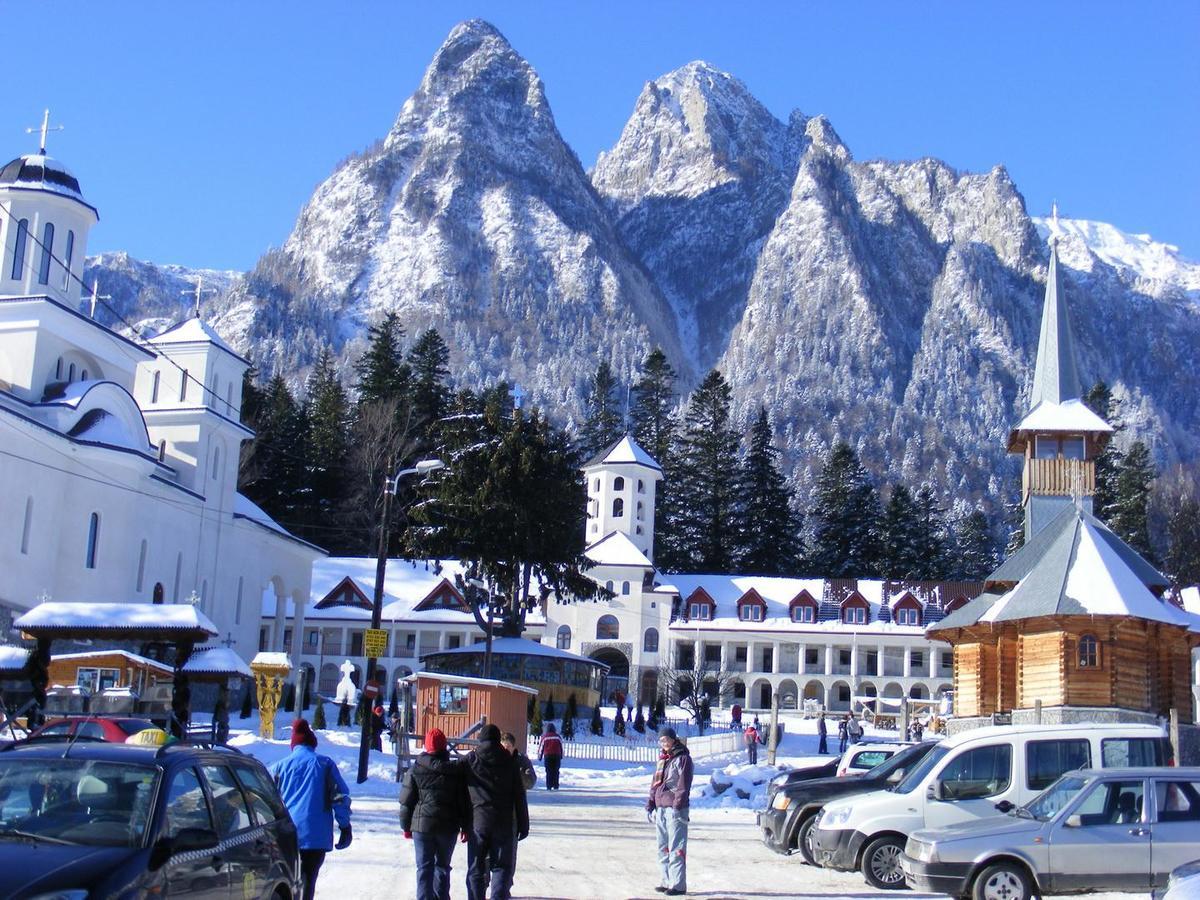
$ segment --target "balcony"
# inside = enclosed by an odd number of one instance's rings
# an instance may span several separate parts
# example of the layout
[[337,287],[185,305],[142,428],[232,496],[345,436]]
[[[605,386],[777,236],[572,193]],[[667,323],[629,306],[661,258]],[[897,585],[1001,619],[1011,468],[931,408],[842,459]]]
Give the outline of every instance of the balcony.
[[1031,458],[1026,460],[1022,478],[1023,496],[1042,495],[1070,496],[1077,492],[1083,496],[1093,495],[1095,491],[1095,463],[1089,460],[1067,459],[1041,459]]

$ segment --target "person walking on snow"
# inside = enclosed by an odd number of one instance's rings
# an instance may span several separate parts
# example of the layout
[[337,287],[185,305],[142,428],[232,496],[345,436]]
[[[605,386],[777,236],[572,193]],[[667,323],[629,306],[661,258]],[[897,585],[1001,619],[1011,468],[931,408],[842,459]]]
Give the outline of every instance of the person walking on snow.
[[690,792],[693,776],[693,763],[687,748],[678,738],[674,728],[666,727],[659,731],[660,755],[653,778],[646,806],[648,820],[655,824],[662,881],[656,890],[669,896],[686,895],[686,852],[689,817]]
[[748,763],[751,765],[757,765],[758,743],[759,736],[757,730],[753,724],[745,729],[743,736],[748,755]]
[[330,757],[315,753],[317,738],[306,719],[298,718],[292,723],[291,754],[273,765],[270,770],[285,805],[296,827],[303,883],[302,900],[313,900],[317,878],[326,854],[335,848],[332,835],[335,818],[339,829],[339,837],[335,849],[346,849],[352,842],[350,791]]
[[849,715],[848,714],[838,721],[839,751],[839,755],[844,753],[846,749],[849,735],[848,730]]
[[860,742],[863,736],[863,727],[860,721],[851,712],[847,726],[847,733],[851,744],[856,744]]
[[817,732],[819,739],[818,754],[828,754],[827,737],[827,726],[824,712],[822,709],[818,715],[817,728]]
[[559,775],[563,751],[563,745],[553,723],[549,723],[542,738],[539,751],[539,759],[544,762],[546,773],[546,785],[548,790],[559,790]]
[[497,726],[488,723],[479,732],[479,745],[466,759],[467,786],[472,808],[472,823],[468,835],[468,863],[467,886],[469,900],[484,900],[490,884],[490,900],[509,900],[514,872],[513,850],[516,841],[524,840],[529,834],[529,818],[526,794],[518,763],[501,745],[501,734]]
[[452,759],[448,751],[446,736],[440,729],[431,728],[425,737],[423,750],[405,776],[400,795],[400,823],[405,838],[414,840],[417,886],[417,900],[449,900],[451,863],[456,838],[461,832],[464,840],[470,820],[470,805],[467,797],[465,763],[460,759]]

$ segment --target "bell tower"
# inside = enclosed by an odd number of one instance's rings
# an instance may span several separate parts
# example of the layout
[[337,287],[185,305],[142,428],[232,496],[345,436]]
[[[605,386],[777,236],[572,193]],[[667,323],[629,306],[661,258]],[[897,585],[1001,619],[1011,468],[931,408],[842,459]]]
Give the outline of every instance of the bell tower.
[[1052,237],[1041,325],[1029,410],[1010,434],[1007,450],[1023,455],[1022,501],[1026,542],[1054,518],[1065,504],[1077,503],[1090,514],[1096,486],[1095,461],[1114,430],[1083,402],[1068,312],[1059,269],[1056,237]]
[[627,435],[605,449],[583,467],[587,485],[588,506],[585,527],[585,544],[589,546],[615,532],[622,532],[649,560],[653,562],[655,497],[657,483],[662,477],[661,466]]

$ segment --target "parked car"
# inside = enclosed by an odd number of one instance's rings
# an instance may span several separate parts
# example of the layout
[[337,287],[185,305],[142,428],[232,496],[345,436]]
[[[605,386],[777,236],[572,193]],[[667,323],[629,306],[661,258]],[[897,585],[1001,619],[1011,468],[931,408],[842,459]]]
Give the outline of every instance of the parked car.
[[1097,766],[1107,768],[1135,765],[1165,765],[1170,759],[1170,746],[1161,727],[1132,724],[1083,724],[1058,726],[1008,726],[980,728],[956,735],[935,747],[892,791],[879,791],[826,805],[812,831],[813,852],[820,865],[846,871],[858,869],[870,884],[878,888],[900,888],[905,886],[901,860],[907,836],[918,829],[938,827],[995,815],[995,804],[1006,801],[1014,806],[1027,803],[1066,771]]
[[776,792],[784,788],[800,782],[815,779],[835,777],[840,758],[835,756],[824,763],[799,767],[775,776],[768,782],[767,798],[769,806]]
[[[268,773],[260,761],[236,751],[175,744],[158,747],[81,740],[65,749],[62,741],[24,741],[0,749],[0,897],[236,896],[288,900],[300,895],[300,876],[296,830]],[[30,853],[36,854],[37,865],[29,865]]]
[[1087,769],[1066,774],[1028,804],[1004,815],[914,832],[907,840],[902,865],[908,887],[977,900],[1029,900],[1034,896],[1092,891],[1143,891],[1165,884],[1173,868],[1193,859],[1200,850],[1200,768],[1146,768]]
[[780,789],[773,797],[767,808],[758,813],[757,820],[763,831],[763,840],[769,848],[779,853],[788,854],[798,851],[808,864],[816,865],[811,845],[811,829],[817,815],[825,804],[833,800],[872,792],[896,783],[936,745],[937,741],[928,741],[902,748],[874,768],[859,775],[815,779],[794,783]]
[[1165,890],[1153,892],[1154,900],[1197,900],[1200,896],[1200,858],[1174,868],[1169,877]]
[[66,738],[75,737],[79,738],[121,743],[131,736],[148,728],[156,727],[154,723],[147,719],[127,717],[95,717],[73,717],[48,720],[45,724],[31,732],[27,740],[32,738],[60,736]]
[[897,741],[888,743],[884,742],[851,745],[840,757],[835,757],[822,764],[797,768],[773,777],[768,785],[768,809],[776,793],[783,788],[801,782],[838,776],[853,776],[863,774],[910,744]]

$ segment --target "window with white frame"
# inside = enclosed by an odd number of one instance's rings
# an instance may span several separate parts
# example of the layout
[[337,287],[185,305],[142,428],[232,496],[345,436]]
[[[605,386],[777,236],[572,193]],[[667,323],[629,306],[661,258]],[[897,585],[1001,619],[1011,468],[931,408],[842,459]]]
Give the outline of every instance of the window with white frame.
[[739,619],[743,621],[752,621],[757,622],[762,621],[763,615],[763,609],[759,604],[753,603],[746,603],[741,606],[739,610]]
[[842,621],[846,624],[865,624],[866,620],[866,608],[856,605],[845,607],[842,612]]
[[911,607],[904,607],[896,610],[896,623],[902,625],[910,625],[915,626],[920,625],[920,613],[918,609]]
[[792,608],[792,621],[799,623],[811,623],[815,622],[815,608],[808,604],[800,604]]
[[709,604],[701,601],[693,602],[689,605],[689,619],[696,620],[707,620],[711,619],[711,608]]

